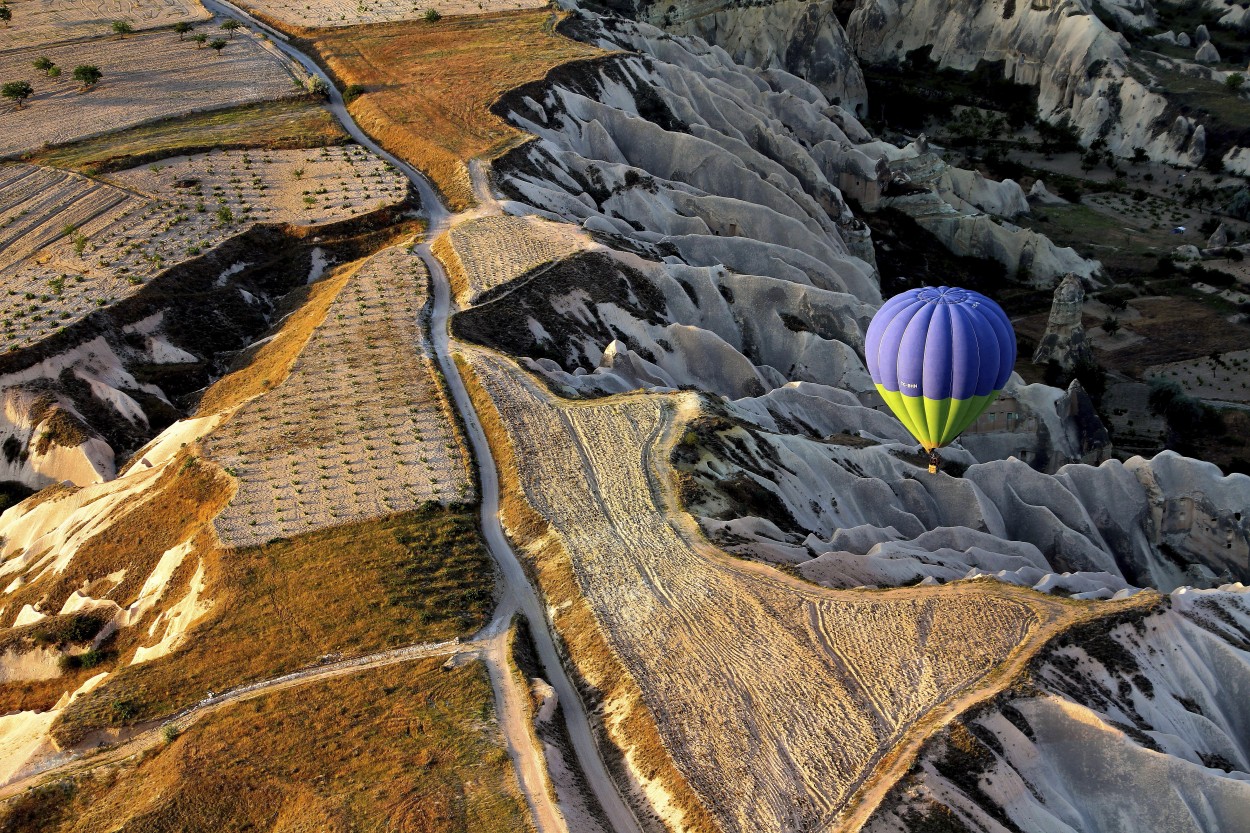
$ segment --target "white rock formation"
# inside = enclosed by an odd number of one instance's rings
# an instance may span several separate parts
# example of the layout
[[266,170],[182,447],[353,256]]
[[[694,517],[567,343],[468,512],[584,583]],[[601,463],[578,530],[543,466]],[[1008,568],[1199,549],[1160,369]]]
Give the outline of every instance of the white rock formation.
[[1062,368],[1070,370],[1080,361],[1093,359],[1086,337],[1082,319],[1085,293],[1081,280],[1077,276],[1070,274],[1061,281],[1055,290],[1046,330],[1032,358],[1035,364],[1043,365],[1054,359]]
[[1221,62],[1221,56],[1212,42],[1206,41],[1197,50],[1195,54],[1194,60],[1199,63],[1208,64],[1213,64]]
[[1130,158],[1137,147],[1145,148],[1152,158],[1187,166],[1196,165],[1204,155],[1190,145],[1195,125],[1182,116],[1183,129],[1161,131],[1156,124],[1168,108],[1164,97],[1145,88],[1129,71],[1128,43],[1123,36],[1108,29],[1092,11],[1088,0],[1017,4],[1014,14],[1006,17],[1004,6],[986,3],[952,4],[930,0],[863,0],[850,16],[846,31],[861,60],[879,62],[901,59],[914,50],[931,45],[931,58],[943,66],[970,71],[982,61],[1003,61],[1008,79],[1038,88],[1040,116],[1055,124],[1069,119],[1078,129],[1083,144],[1102,138],[1113,153]]

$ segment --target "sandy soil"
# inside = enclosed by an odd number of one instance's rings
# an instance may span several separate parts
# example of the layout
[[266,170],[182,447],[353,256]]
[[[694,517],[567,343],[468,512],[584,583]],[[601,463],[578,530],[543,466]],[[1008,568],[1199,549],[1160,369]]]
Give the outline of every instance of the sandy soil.
[[[22,164],[0,166],[0,348],[27,346],[103,306],[137,292],[145,281],[173,265],[208,250],[257,221],[310,225],[337,221],[374,209],[380,203],[395,205],[407,198],[406,180],[356,145],[315,151],[223,152],[175,158],[156,165],[112,174],[109,183],[61,170]],[[193,179],[197,184],[178,188]]]
[[136,31],[169,26],[182,21],[197,23],[208,20],[211,16],[197,0],[10,0],[9,5],[13,14],[13,22],[4,32],[5,37],[0,43],[0,52],[90,37],[108,35],[113,21],[122,20],[130,23]]
[[452,271],[461,285],[454,286],[457,302],[463,306],[475,303],[485,291],[509,282],[540,266],[594,246],[593,241],[575,226],[547,221],[536,217],[488,216],[461,223],[450,230],[450,241],[460,268]]
[[431,8],[445,16],[467,15],[510,10],[542,8],[549,4],[544,0],[355,0],[320,0],[314,3],[309,0],[249,0],[239,3],[241,7],[281,24],[307,28],[348,26],[362,24],[419,19]]
[[728,830],[818,828],[829,824],[872,770],[929,710],[973,686],[1022,644],[1029,642],[1057,603],[1004,588],[970,585],[877,593],[825,592],[727,557],[705,544],[695,546],[667,503],[667,456],[676,409],[690,410],[693,398],[632,395],[583,405],[551,400],[510,364],[492,354],[474,352],[473,365],[506,420],[529,503],[552,523],[570,556],[579,584],[615,650],[637,683],[676,764]]
[[452,502],[472,497],[469,462],[456,436],[448,404],[438,383],[418,317],[427,300],[427,273],[421,259],[399,246],[374,255],[344,286],[285,380],[269,393],[247,403],[204,444],[208,454],[241,481],[235,498],[215,522],[223,541],[236,546],[262,543],[277,536],[290,537],[321,527],[406,511],[426,501]]
[[[25,79],[31,83],[36,93],[20,111],[6,101],[2,109],[5,129],[0,135],[0,156],[19,154],[47,144],[59,144],[166,117],[300,94],[304,77],[279,53],[245,30],[240,30],[219,55],[208,48],[200,49],[169,31],[140,34],[122,39],[110,37],[66,45],[12,50],[0,54],[0,77],[10,80]],[[73,67],[88,63],[98,66],[104,75],[97,87],[84,93],[70,76]],[[48,79],[31,67],[35,58],[46,55],[64,70],[60,79]]]

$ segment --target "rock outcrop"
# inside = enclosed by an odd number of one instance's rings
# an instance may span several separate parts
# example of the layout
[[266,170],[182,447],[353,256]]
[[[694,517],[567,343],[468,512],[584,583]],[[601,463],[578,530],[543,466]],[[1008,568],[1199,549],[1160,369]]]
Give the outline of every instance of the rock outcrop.
[[933,0],[860,0],[848,21],[847,34],[860,59],[874,63],[900,60],[916,50],[929,47],[931,58],[941,66],[970,71],[983,61],[1002,62],[1005,78],[1037,88],[1039,116],[1055,124],[1067,121],[1077,127],[1083,145],[1100,138],[1118,156],[1132,157],[1136,148],[1143,147],[1152,158],[1186,166],[1198,165],[1206,150],[1191,144],[1196,123],[1182,115],[1183,130],[1168,129],[1164,118],[1169,110],[1166,97],[1145,87],[1130,71],[1129,44],[1122,35],[1109,29],[1092,11],[1089,0],[1011,4],[1007,7],[985,3],[952,4]]
[[1092,354],[1085,332],[1082,320],[1085,292],[1080,277],[1070,273],[1056,286],[1046,329],[1033,357],[1034,364],[1044,365],[1053,360],[1066,370],[1070,370],[1079,363],[1092,360]]
[[1208,64],[1215,64],[1221,62],[1222,59],[1216,47],[1208,41],[1203,43],[1197,50],[1195,54],[1194,60],[1199,63]]

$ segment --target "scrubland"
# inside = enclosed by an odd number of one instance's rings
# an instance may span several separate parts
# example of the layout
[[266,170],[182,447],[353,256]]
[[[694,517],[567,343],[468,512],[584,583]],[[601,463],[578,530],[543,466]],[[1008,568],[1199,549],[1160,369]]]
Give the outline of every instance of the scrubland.
[[312,819],[318,831],[438,831],[442,833],[511,833],[530,829],[528,814],[495,720],[490,683],[480,662],[443,670],[439,660],[423,660],[372,670],[258,697],[211,714],[152,752],[102,772],[77,775],[23,795],[0,810],[0,825],[14,833],[113,830],[120,824],[137,829],[198,831],[302,829]]

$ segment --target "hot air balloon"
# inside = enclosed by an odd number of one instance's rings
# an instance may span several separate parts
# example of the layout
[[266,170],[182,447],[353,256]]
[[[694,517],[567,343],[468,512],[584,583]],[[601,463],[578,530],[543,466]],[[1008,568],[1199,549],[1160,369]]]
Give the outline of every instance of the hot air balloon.
[[877,389],[895,415],[930,454],[930,472],[936,472],[936,449],[948,444],[971,425],[1001,391],[1013,371],[1017,352],[1014,330],[1000,306],[980,293],[960,288],[942,286],[909,290],[888,300],[876,313],[867,331],[865,349],[868,368]]

